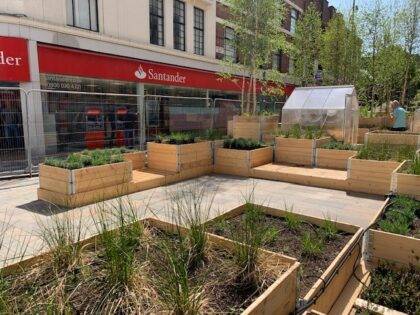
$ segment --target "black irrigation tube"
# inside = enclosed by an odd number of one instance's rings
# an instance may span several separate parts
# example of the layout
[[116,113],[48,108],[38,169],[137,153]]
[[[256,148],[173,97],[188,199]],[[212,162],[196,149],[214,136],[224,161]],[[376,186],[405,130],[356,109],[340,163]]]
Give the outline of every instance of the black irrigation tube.
[[[347,258],[351,256],[352,253],[356,246],[360,246],[359,242],[365,236],[366,232],[368,232],[370,228],[376,224],[376,221],[371,223],[368,227],[364,228],[363,231],[357,239],[342,258],[339,262],[339,265],[333,271],[327,279],[318,278],[324,282],[322,287],[313,298],[308,301],[303,305],[295,309],[295,314],[301,314],[308,309],[314,304],[315,304],[317,300],[325,290],[339,272],[339,270],[343,265]],[[363,284],[359,278],[355,274],[355,267],[360,255],[358,254],[354,263],[353,268],[352,276],[355,276],[356,280]],[[387,198],[394,196],[394,194],[388,194]],[[388,206],[389,205],[385,206],[383,212],[380,214],[381,216]],[[359,252],[360,254],[362,247]]]

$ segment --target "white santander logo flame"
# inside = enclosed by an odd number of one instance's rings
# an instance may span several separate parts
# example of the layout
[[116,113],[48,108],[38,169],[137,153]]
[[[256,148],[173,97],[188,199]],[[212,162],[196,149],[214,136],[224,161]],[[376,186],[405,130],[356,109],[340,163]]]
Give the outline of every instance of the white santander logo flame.
[[146,73],[143,69],[141,65],[140,64],[138,68],[135,72],[135,76],[139,79],[141,79],[141,80],[146,78],[147,74]]

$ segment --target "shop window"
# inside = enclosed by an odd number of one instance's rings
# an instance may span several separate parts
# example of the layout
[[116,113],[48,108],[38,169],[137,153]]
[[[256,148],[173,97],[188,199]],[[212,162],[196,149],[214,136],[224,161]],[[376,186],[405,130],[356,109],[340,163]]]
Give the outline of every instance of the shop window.
[[195,7],[194,10],[194,50],[195,54],[202,55],[204,55],[204,11],[201,9]]
[[224,41],[225,49],[225,59],[233,61],[236,61],[236,50],[234,40],[235,42],[235,34],[234,29],[230,28],[231,27],[226,27],[225,30],[225,37]]
[[67,5],[68,25],[71,26],[89,30],[94,31],[98,31],[98,15],[97,0],[67,0]]
[[185,3],[179,0],[174,0],[173,26],[174,36],[174,47],[175,49],[185,51]]
[[163,46],[164,44],[164,17],[163,0],[150,0],[149,14],[150,16],[150,43],[153,44]]
[[298,11],[294,9],[291,9],[291,14],[290,27],[290,31],[293,35],[294,34],[296,30],[296,26],[298,17]]

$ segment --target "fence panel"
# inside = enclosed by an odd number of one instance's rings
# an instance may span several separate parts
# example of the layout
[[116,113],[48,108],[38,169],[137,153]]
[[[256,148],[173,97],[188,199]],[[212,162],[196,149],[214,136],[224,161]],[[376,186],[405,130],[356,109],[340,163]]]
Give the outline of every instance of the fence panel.
[[26,101],[26,93],[21,89],[13,87],[0,87],[0,177],[22,174],[23,173],[29,172],[30,168],[28,164],[28,158],[26,153],[25,146],[28,145],[25,141],[26,126],[26,122],[23,115],[25,111]]
[[183,97],[160,95],[145,95],[146,129],[146,136],[147,140],[153,140],[158,134],[167,134],[175,132],[189,132],[200,133],[208,129],[213,128],[213,123],[214,109],[212,101],[208,98],[190,97]]
[[47,157],[56,156],[63,156],[86,149],[96,149],[122,147],[143,149],[143,139],[144,117],[142,105],[143,101],[139,95],[123,94],[89,93],[81,92],[38,90],[30,90],[28,94],[28,100],[32,104],[28,128],[30,132],[31,156],[32,165],[35,167]]

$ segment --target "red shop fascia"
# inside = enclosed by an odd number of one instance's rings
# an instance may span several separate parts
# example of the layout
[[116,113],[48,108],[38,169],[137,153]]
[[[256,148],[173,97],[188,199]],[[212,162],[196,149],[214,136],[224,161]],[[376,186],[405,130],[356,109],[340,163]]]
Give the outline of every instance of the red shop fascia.
[[30,81],[29,59],[28,50],[28,44],[26,39],[20,38],[10,37],[6,37],[0,36],[0,82],[9,83],[13,83],[26,82]]
[[[242,83],[241,77],[233,80],[224,79],[214,72],[153,62],[110,55],[43,44],[38,44],[39,69],[40,73],[75,76],[109,80],[114,80],[183,87],[225,91],[241,91]],[[285,85],[284,90],[286,95],[290,95],[294,88],[294,85]]]

